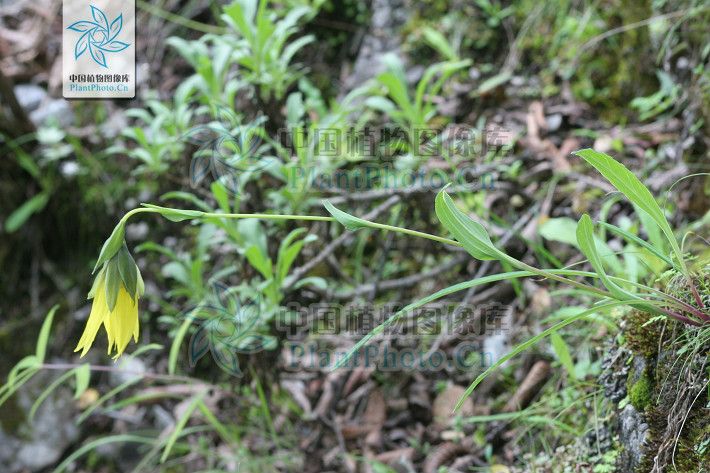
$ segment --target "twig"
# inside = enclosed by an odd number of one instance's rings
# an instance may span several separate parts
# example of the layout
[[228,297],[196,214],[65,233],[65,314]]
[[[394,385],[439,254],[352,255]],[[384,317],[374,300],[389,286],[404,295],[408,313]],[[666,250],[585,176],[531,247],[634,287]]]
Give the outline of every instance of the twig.
[[452,269],[458,265],[470,259],[470,255],[461,255],[456,257],[451,261],[438,266],[426,273],[421,273],[406,277],[397,279],[383,281],[378,284],[364,284],[353,290],[340,292],[333,292],[328,294],[329,298],[338,299],[350,299],[359,296],[371,293],[376,288],[378,292],[412,286],[424,280],[432,278]]
[[343,462],[346,468],[349,473],[355,473],[352,468],[350,464],[347,460],[347,450],[345,444],[344,438],[341,430],[336,420],[332,420],[323,415],[319,418],[326,426],[331,428],[335,434],[338,442],[339,448],[343,456]]
[[[289,280],[284,286],[283,290],[286,291],[289,289],[307,273],[319,265],[330,255],[348,239],[352,237],[352,232],[346,231],[326,246],[317,256],[293,271]],[[401,200],[400,196],[394,195],[365,215],[362,219],[370,220],[375,218]],[[334,199],[330,201],[333,203]]]

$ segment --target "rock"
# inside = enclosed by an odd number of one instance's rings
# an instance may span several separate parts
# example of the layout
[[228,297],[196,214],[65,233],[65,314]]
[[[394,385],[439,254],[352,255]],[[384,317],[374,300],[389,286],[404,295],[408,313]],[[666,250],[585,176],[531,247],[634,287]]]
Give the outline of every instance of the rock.
[[407,0],[372,0],[372,7],[371,26],[364,37],[352,70],[352,74],[346,78],[341,90],[341,99],[350,91],[362,85],[385,70],[381,60],[382,55],[388,52],[400,53],[400,38],[398,31],[404,26],[414,10],[408,7]]
[[21,84],[14,87],[14,92],[20,106],[28,113],[38,109],[41,103],[47,95],[47,91],[41,87],[33,84]]
[[624,447],[621,452],[618,461],[618,471],[627,472],[633,472],[640,463],[643,457],[642,448],[647,436],[648,430],[647,424],[643,421],[640,413],[635,410],[631,404],[627,404],[622,411],[618,414],[619,440],[619,444]]
[[558,130],[562,124],[563,118],[562,114],[556,113],[546,116],[545,119],[547,126],[549,132],[554,132]]
[[119,370],[111,372],[109,378],[109,384],[114,387],[116,387],[127,382],[141,377],[146,371],[146,367],[144,362],[137,358],[132,358],[125,360],[118,360],[117,365],[123,367]]
[[[3,407],[3,413],[0,425],[0,470],[8,472],[23,471],[40,471],[57,462],[68,447],[79,438],[79,430],[74,423],[74,418],[77,412],[74,403],[73,394],[69,388],[63,384],[50,393],[38,409],[33,419],[28,420],[30,410],[35,401],[44,391],[62,373],[53,371],[42,371],[27,382]],[[12,409],[12,416],[6,414],[8,409]]]
[[604,389],[604,396],[610,399],[612,402],[617,403],[627,396],[627,381],[630,368],[625,362],[627,358],[618,356],[620,348],[615,344],[603,359],[602,364],[602,373],[599,378],[598,382]]
[[38,127],[46,125],[50,118],[54,119],[59,127],[63,129],[72,125],[74,121],[74,114],[68,102],[64,99],[50,99],[37,109],[31,112],[29,115],[30,120]]
[[14,91],[19,104],[28,114],[31,121],[38,127],[45,125],[52,116],[56,121],[59,127],[63,129],[73,124],[74,120],[74,115],[70,105],[64,98],[58,99],[49,97],[47,91],[43,88],[39,86],[31,84],[21,84],[14,87]]

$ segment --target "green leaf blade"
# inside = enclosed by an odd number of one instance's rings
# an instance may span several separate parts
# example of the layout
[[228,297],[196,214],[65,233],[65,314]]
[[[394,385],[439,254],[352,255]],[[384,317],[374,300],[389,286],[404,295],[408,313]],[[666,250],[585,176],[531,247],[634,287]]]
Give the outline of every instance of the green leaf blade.
[[323,204],[327,211],[347,229],[351,231],[355,231],[364,228],[372,227],[371,223],[365,220],[353,216],[334,207],[328,200],[324,200]]
[[615,187],[640,209],[647,213],[661,229],[671,245],[683,272],[688,277],[688,271],[680,248],[673,232],[662,210],[651,193],[636,176],[623,165],[615,160],[611,156],[588,149],[584,149],[573,153],[581,157],[595,168]]
[[441,222],[473,257],[479,260],[495,260],[506,259],[502,253],[493,245],[487,232],[483,226],[469,217],[457,208],[448,194],[443,188],[436,197],[435,205],[435,209],[437,216]]

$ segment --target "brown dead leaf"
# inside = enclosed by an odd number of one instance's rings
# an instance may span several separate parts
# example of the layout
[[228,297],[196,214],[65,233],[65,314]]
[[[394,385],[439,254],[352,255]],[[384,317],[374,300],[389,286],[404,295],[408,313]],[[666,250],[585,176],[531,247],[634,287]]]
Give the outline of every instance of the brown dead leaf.
[[374,459],[379,462],[388,464],[397,460],[403,457],[407,458],[408,460],[412,460],[415,453],[415,449],[411,447],[402,448],[381,453],[376,455]]
[[440,427],[447,427],[452,417],[459,416],[467,417],[473,415],[473,402],[470,397],[466,398],[456,414],[452,414],[454,409],[467,390],[459,385],[450,385],[440,394],[434,399],[433,408],[434,423]]

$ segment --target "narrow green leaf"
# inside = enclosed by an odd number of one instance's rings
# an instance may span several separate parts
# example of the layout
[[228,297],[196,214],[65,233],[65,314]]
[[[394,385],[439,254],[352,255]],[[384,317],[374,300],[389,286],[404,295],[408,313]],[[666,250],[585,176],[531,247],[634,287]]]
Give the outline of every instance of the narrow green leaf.
[[578,242],[580,249],[590,262],[599,276],[603,284],[612,294],[616,298],[620,300],[628,300],[639,299],[639,297],[628,292],[621,288],[609,278],[603,266],[602,261],[598,254],[594,240],[594,233],[593,224],[590,217],[587,214],[583,215],[578,224],[576,233]]
[[551,340],[553,347],[558,359],[568,373],[571,378],[575,380],[574,364],[567,345],[560,335],[555,332],[551,334]]
[[630,233],[612,224],[605,222],[599,222],[599,224],[611,230],[625,238],[627,240],[635,243],[645,248],[672,267],[673,264],[670,258],[664,254],[651,244],[645,241],[637,236]]
[[266,279],[271,279],[273,276],[272,264],[270,258],[264,258],[259,248],[255,245],[252,245],[245,253],[245,255],[250,264]]
[[[160,196],[160,201],[165,201],[171,199],[178,199],[186,201],[199,208],[206,212],[212,212],[213,210],[205,201],[199,198],[193,194],[189,192],[179,191],[172,191],[164,194]],[[222,188],[223,186],[213,183]]]
[[49,335],[54,316],[56,311],[59,307],[58,304],[51,308],[46,317],[41,327],[37,342],[36,348],[36,352],[37,364],[43,364],[45,359],[46,353],[46,349]]
[[603,176],[632,202],[651,217],[662,230],[672,247],[683,273],[688,277],[688,271],[680,248],[673,232],[662,210],[651,193],[636,176],[623,165],[604,153],[599,153],[589,148],[572,153],[581,157],[598,170]]
[[[227,192],[226,187],[220,183],[216,182],[211,184],[210,188],[214,197],[222,211],[226,213],[230,212],[229,196]],[[206,207],[204,211],[207,211]]]
[[[15,364],[8,375],[8,382],[0,388],[0,393],[2,393],[5,388],[9,386],[14,388],[21,375],[30,371],[38,370],[42,362],[38,359],[37,355],[28,355],[20,360],[17,364]],[[1,401],[0,405],[2,405]]]
[[47,387],[47,388],[42,391],[33,404],[28,414],[28,417],[30,421],[34,419],[35,414],[40,406],[44,401],[58,386],[71,377],[75,373],[76,368],[64,373]]
[[5,221],[5,231],[8,233],[13,233],[18,229],[35,213],[39,212],[44,209],[49,200],[49,195],[45,192],[41,192],[27,201],[11,213]]
[[99,266],[112,258],[119,250],[123,244],[124,240],[125,226],[125,221],[121,220],[116,226],[110,236],[105,242],[102,248],[92,273],[93,274]]
[[342,211],[334,207],[328,200],[324,200],[323,204],[327,211],[343,225],[347,230],[354,231],[364,228],[371,227],[370,222],[353,216]]
[[435,300],[450,294],[479,285],[505,280],[518,278],[526,276],[534,276],[534,273],[526,271],[519,271],[517,272],[498,274],[463,282],[448,287],[408,305],[391,316],[371,331],[361,339],[350,349],[346,355],[337,362],[331,371],[337,370],[342,366],[364,345],[373,337],[407,313]]
[[481,83],[477,90],[477,95],[484,95],[492,90],[497,87],[507,82],[512,78],[512,74],[509,72],[504,72],[496,75],[488,79]]
[[459,210],[443,188],[436,197],[435,208],[437,216],[441,222],[454,236],[473,257],[480,260],[494,260],[507,259],[492,243],[488,234],[484,227]]
[[169,354],[169,360],[168,373],[173,376],[176,372],[177,365],[177,361],[182,343],[189,329],[192,324],[192,320],[186,316],[172,342]]
[[160,459],[160,463],[164,463],[167,459],[181,432],[187,423],[193,412],[197,407],[202,398],[208,393],[207,389],[197,395],[188,406],[183,415],[177,423],[167,442],[162,455]]
[[78,399],[79,397],[89,386],[91,371],[91,366],[89,363],[85,363],[76,368],[72,370],[74,372],[76,384],[75,390],[75,394],[74,398]]
[[167,219],[174,222],[179,222],[204,216],[205,212],[193,210],[186,210],[167,208],[145,203],[141,203],[143,207],[152,209]]
[[514,348],[511,352],[503,356],[479,376],[473,382],[462,396],[454,410],[454,412],[459,409],[462,404],[465,400],[486,377],[493,372],[496,368],[523,351],[532,346],[547,336],[576,321],[593,314],[601,310],[612,308],[627,304],[634,301],[619,301],[617,302],[611,302],[599,305],[560,322]]
[[53,473],[61,473],[67,469],[71,464],[83,455],[96,449],[104,445],[115,443],[121,445],[129,442],[138,443],[142,443],[148,445],[154,444],[156,440],[154,437],[144,437],[136,435],[126,434],[120,434],[106,437],[102,437],[87,443],[73,452],[56,467],[53,471]]
[[453,61],[457,59],[457,57],[449,42],[444,35],[434,28],[425,25],[423,29],[424,41],[447,59]]

